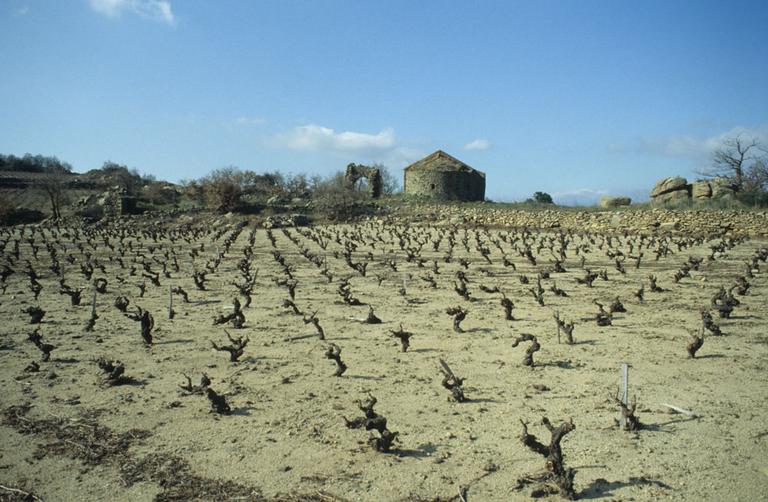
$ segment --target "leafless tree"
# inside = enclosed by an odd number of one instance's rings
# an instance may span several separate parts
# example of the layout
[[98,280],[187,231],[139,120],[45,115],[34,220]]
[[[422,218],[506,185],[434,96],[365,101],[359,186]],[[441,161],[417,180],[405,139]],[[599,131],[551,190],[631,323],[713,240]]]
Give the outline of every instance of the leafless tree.
[[744,180],[743,191],[750,193],[765,193],[768,189],[768,154],[763,158],[758,159],[748,167],[744,175]]
[[38,182],[41,189],[45,192],[49,199],[53,218],[57,220],[61,217],[61,207],[65,200],[65,184],[70,173],[66,167],[59,165],[51,165],[46,167]]
[[234,210],[239,204],[242,193],[242,189],[239,177],[240,172],[238,168],[234,167],[225,167],[214,171],[200,181],[209,207],[219,212],[224,213]]
[[722,145],[714,152],[711,167],[700,171],[702,175],[710,177],[723,176],[732,180],[732,185],[735,191],[742,191],[745,187],[745,174],[761,159],[758,153],[763,150],[758,138],[745,138],[739,135],[723,140]]

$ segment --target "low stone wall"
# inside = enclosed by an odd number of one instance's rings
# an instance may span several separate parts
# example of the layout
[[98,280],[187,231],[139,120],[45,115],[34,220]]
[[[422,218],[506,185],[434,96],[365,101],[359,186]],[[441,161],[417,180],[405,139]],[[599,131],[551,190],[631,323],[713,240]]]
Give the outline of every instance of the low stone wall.
[[768,211],[696,210],[676,210],[657,208],[646,210],[608,211],[586,211],[553,209],[539,210],[522,210],[488,208],[464,208],[460,206],[436,205],[425,204],[413,209],[404,207],[390,215],[394,219],[437,226],[470,225],[483,225],[491,227],[558,229],[604,233],[619,233],[628,232],[645,234],[684,233],[691,235],[708,235],[724,233],[757,237],[768,237]]

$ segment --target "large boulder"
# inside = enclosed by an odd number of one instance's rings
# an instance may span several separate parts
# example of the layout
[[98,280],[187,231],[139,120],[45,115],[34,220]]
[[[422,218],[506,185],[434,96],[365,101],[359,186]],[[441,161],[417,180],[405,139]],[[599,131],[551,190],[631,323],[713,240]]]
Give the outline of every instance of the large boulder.
[[683,190],[687,190],[687,179],[680,177],[669,177],[658,181],[651,192],[650,196],[654,198],[667,193]]
[[631,198],[623,196],[602,196],[600,200],[600,208],[614,208],[624,206],[629,206],[631,203]]
[[709,181],[703,180],[701,181],[696,181],[691,184],[691,194],[692,198],[696,200],[700,200],[709,199],[712,195],[712,188]]
[[684,202],[690,200],[690,195],[688,190],[679,190],[675,191],[664,193],[653,198],[653,202],[659,204],[676,204]]
[[710,183],[712,189],[712,193],[711,197],[714,198],[732,197],[734,194],[734,190],[731,181],[726,178],[717,177],[719,178],[713,178]]

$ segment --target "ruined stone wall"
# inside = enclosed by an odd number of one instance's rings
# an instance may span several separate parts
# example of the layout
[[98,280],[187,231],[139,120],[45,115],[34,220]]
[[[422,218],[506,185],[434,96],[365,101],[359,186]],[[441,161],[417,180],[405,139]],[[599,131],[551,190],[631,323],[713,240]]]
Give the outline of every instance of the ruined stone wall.
[[[123,215],[136,213],[137,205],[137,201],[135,197],[130,197],[125,195],[119,191],[115,190],[110,190],[103,193],[94,203],[102,208],[104,216],[109,217],[118,217]],[[90,204],[89,199],[78,201],[78,205],[84,207]]]
[[410,195],[435,198],[447,200],[480,201],[485,200],[485,178],[476,173],[445,171],[416,170],[405,173],[405,194]]

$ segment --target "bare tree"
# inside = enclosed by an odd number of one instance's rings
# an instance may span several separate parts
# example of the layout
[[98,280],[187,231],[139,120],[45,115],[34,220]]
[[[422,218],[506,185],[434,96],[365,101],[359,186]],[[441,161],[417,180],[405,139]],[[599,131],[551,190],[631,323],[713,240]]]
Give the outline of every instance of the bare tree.
[[744,190],[745,172],[752,167],[753,163],[759,160],[757,153],[761,148],[760,142],[755,138],[746,139],[739,135],[738,136],[727,138],[722,142],[722,146],[715,150],[713,157],[713,162],[710,168],[700,171],[700,174],[709,177],[722,176],[732,180],[732,186],[736,192]]
[[65,185],[70,172],[65,165],[57,164],[51,164],[46,167],[38,182],[41,189],[45,192],[49,199],[53,218],[57,220],[61,218],[61,207],[65,200]]
[[241,179],[241,171],[236,167],[230,166],[215,170],[199,181],[203,189],[206,201],[209,207],[221,213],[233,211],[240,203],[242,192]]
[[768,189],[768,160],[765,158],[760,158],[750,165],[744,174],[744,178],[743,191],[750,193],[765,193]]

